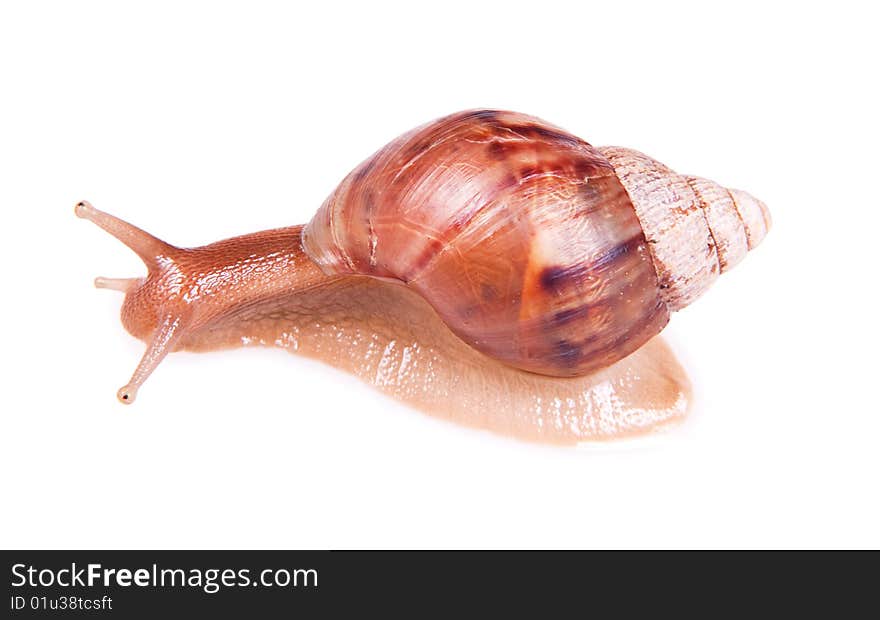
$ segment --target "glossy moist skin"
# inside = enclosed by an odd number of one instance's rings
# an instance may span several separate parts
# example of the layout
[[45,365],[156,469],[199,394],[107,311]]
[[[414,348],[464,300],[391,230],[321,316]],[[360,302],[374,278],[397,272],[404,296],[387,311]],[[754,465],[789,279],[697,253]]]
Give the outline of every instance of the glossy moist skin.
[[320,360],[356,376],[390,396],[431,415],[459,423],[526,440],[562,444],[639,435],[677,422],[685,416],[690,399],[690,382],[666,344],[658,336],[622,361],[587,377],[554,378],[521,371],[489,358],[457,339],[420,295],[401,285],[365,277],[351,276],[334,279],[299,292],[275,297],[241,309],[186,337],[180,348],[201,351],[246,345],[274,346]]
[[536,118],[517,113],[482,110],[456,114],[431,123],[398,138],[356,168],[328,198],[304,232],[303,243],[310,256],[327,274],[363,274],[399,280],[421,294],[456,334],[479,351],[523,370],[554,376],[579,376],[624,358],[662,330],[669,319],[645,237],[629,197],[605,157],[586,142]]
[[125,292],[121,321],[133,335],[146,341],[148,346],[130,381],[116,394],[121,402],[131,404],[141,386],[171,350],[201,351],[245,345],[275,345],[320,360],[355,375],[393,397],[429,413],[469,425],[533,440],[563,443],[641,433],[683,417],[689,400],[687,378],[664,344],[655,339],[623,361],[590,377],[555,378],[524,372],[483,355],[456,337],[421,296],[402,284],[364,276],[328,276],[303,252],[301,226],[258,232],[194,248],[178,248],[84,202],[77,205],[76,214],[90,220],[125,243],[143,259],[149,272],[145,278],[96,279],[96,286]]

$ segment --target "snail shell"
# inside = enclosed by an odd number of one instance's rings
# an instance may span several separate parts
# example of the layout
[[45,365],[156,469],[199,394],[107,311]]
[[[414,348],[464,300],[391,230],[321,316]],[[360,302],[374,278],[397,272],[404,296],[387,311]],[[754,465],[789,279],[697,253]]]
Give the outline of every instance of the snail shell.
[[553,376],[582,375],[607,366],[633,352],[664,328],[671,312],[686,306],[762,239],[770,223],[765,206],[744,192],[729,191],[706,179],[682,176],[639,152],[616,147],[596,148],[559,128],[531,116],[482,109],[455,114],[417,128],[388,144],[351,172],[325,202],[303,232],[303,248],[327,275],[368,275],[403,282],[423,296],[455,334],[479,351],[520,369]]

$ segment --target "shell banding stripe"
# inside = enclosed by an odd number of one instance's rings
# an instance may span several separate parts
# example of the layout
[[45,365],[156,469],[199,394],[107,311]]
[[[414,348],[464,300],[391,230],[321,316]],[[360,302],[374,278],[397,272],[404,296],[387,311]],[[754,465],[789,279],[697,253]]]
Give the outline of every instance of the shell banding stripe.
[[724,273],[740,262],[745,256],[749,249],[746,232],[743,222],[736,209],[734,201],[729,191],[725,188],[712,181],[698,177],[686,176],[687,181],[701,204],[715,246],[720,272]]
[[480,111],[449,116],[405,134],[372,156],[345,179],[303,232],[303,245],[311,257],[329,274],[355,273],[397,279],[418,290],[456,334],[482,352],[511,365],[531,371],[558,376],[578,375],[610,364],[642,345],[668,322],[668,312],[660,296],[650,252],[631,201],[610,162],[588,143],[533,117],[508,112]]

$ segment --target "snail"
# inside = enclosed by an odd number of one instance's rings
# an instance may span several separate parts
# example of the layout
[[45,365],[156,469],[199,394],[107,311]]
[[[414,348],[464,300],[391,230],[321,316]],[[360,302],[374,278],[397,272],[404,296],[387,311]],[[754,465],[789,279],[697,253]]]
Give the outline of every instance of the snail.
[[117,393],[120,402],[132,404],[141,385],[170,351],[205,350],[244,344],[278,344],[332,362],[422,409],[452,408],[451,417],[514,434],[565,442],[638,433],[682,416],[687,406],[688,381],[659,335],[673,312],[688,305],[760,243],[771,224],[766,206],[746,192],[726,188],[704,178],[682,175],[640,152],[620,147],[598,147],[538,118],[508,111],[474,110],[446,116],[401,135],[355,168],[328,197],[308,224],[250,234],[194,248],[177,248],[83,201],[75,206],[77,216],[90,220],[130,247],[148,267],[147,277],[122,279],[96,278],[95,286],[125,292],[120,318],[127,331],[148,345],[129,382]]

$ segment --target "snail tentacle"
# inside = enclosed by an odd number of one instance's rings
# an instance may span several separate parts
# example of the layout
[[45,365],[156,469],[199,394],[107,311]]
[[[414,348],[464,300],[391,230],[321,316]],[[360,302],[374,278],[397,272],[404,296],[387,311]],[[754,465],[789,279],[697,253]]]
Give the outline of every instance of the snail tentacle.
[[133,403],[140,387],[168,354],[173,350],[185,331],[185,322],[183,318],[169,312],[159,323],[146,350],[128,383],[117,391],[117,397],[124,405]]
[[175,248],[135,226],[125,221],[95,208],[87,201],[81,201],[75,205],[75,213],[78,217],[89,220],[119,240],[137,254],[149,269],[155,269],[158,265],[158,259]]
[[136,278],[115,278],[97,277],[94,281],[95,288],[113,290],[123,292],[127,292],[131,287],[136,285],[142,279]]

